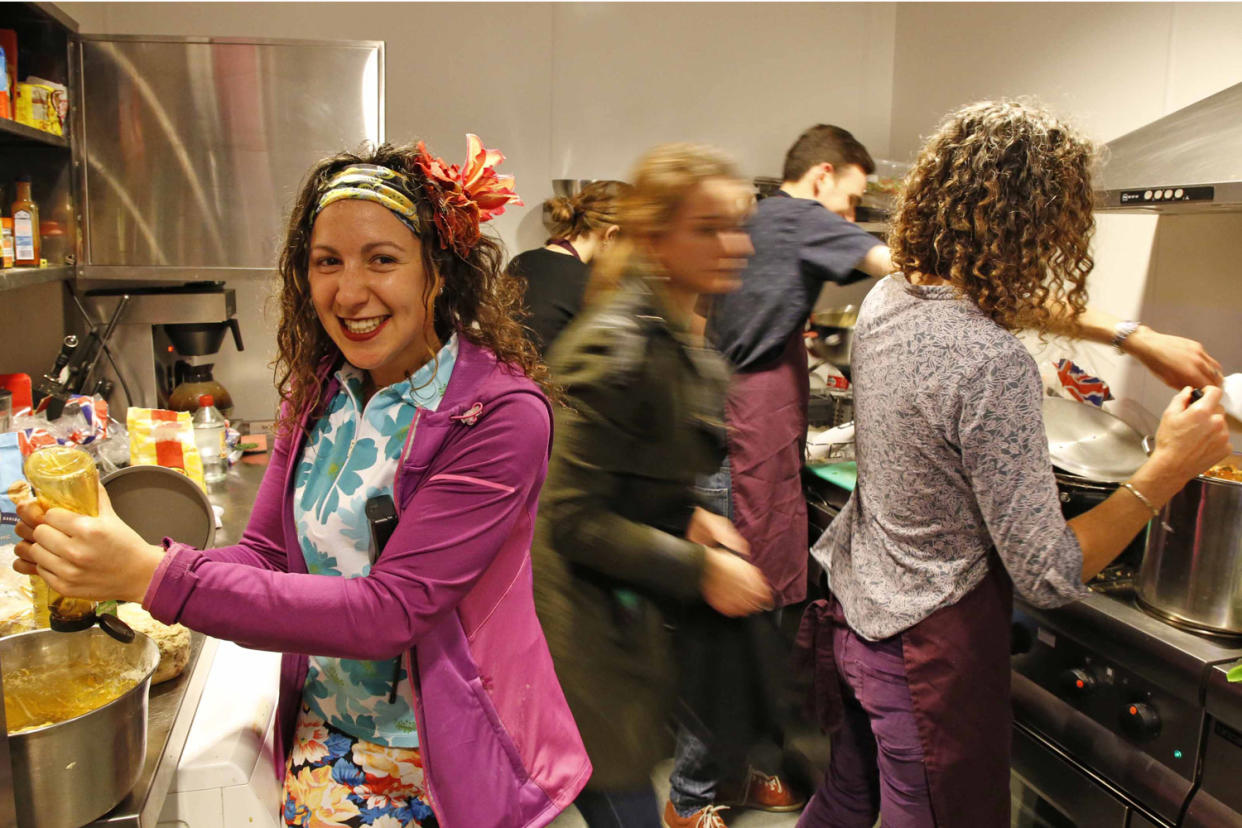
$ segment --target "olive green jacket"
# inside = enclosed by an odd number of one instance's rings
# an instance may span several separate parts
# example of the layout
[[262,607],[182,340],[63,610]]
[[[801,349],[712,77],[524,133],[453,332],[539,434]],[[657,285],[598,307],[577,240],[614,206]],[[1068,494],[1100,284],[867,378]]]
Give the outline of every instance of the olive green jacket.
[[666,725],[673,698],[675,678],[664,614],[670,606],[699,599],[705,548],[683,537],[695,503],[695,476],[715,473],[724,455],[723,401],[728,378],[726,363],[714,350],[695,343],[656,280],[630,274],[613,294],[587,310],[559,338],[548,359],[553,375],[566,388],[567,404],[556,410],[552,458],[540,501],[533,548],[535,600],[559,677],[595,769],[589,788],[630,791],[648,784],[653,764],[668,753]]

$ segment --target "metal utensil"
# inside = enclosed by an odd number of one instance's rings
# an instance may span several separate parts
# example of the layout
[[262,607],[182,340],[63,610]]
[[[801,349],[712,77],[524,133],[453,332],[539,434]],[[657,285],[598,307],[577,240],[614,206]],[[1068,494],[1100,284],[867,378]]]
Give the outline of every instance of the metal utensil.
[[1056,397],[1044,397],[1042,409],[1045,429],[1052,461],[1054,466],[1089,480],[1104,482],[1124,482],[1147,460],[1142,435],[1123,421],[1093,405]]
[[859,310],[854,304],[815,312],[811,317],[811,325],[816,337],[808,341],[809,348],[816,357],[827,361],[840,369],[847,369],[851,364],[854,328]]

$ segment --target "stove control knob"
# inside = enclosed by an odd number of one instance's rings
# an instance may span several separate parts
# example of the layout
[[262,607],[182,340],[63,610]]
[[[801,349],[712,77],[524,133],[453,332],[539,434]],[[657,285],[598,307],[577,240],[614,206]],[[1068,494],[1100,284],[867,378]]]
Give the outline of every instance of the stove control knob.
[[1100,682],[1092,671],[1086,668],[1077,668],[1062,672],[1060,681],[1064,694],[1071,699],[1084,699],[1090,696],[1099,686]]
[[1161,732],[1161,720],[1154,706],[1143,702],[1133,702],[1125,706],[1121,712],[1120,723],[1125,734],[1136,741],[1149,741],[1155,739]]

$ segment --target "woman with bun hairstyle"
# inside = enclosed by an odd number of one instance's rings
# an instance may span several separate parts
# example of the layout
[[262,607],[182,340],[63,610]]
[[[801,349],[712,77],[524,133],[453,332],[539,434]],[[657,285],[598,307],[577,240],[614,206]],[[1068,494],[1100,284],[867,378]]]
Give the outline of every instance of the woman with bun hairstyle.
[[[285,781],[279,807],[284,825],[403,828],[538,828],[551,822],[579,793],[592,769],[558,681],[533,604],[530,549],[536,503],[549,460],[551,411],[542,387],[547,374],[515,318],[521,287],[501,267],[502,251],[479,227],[516,199],[511,178],[494,172],[503,156],[470,135],[465,165],[447,164],[418,145],[331,156],[312,167],[296,199],[279,263],[278,381],[282,402],[277,438],[244,534],[236,545],[202,550],[172,541],[149,545],[112,512],[102,488],[100,518],[23,507],[15,569],[40,575],[66,596],[139,602],[157,619],[257,649],[283,652],[274,760]],[[368,516],[388,497],[396,513],[395,529],[381,548],[371,536]]]
[[543,247],[522,253],[511,261],[508,271],[526,280],[525,304],[530,314],[528,325],[533,334],[532,341],[544,355],[559,334],[581,310],[591,262],[614,243],[620,229],[617,216],[619,202],[632,188],[623,181],[601,180],[592,182],[576,195],[549,199],[543,206],[552,236]]

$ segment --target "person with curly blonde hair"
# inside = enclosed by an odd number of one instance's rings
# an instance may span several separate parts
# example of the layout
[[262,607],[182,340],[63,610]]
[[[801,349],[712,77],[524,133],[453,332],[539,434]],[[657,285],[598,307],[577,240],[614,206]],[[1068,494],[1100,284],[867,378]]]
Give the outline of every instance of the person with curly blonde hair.
[[39,572],[63,594],[141,602],[155,618],[255,648],[284,652],[276,726],[276,766],[285,779],[280,809],[286,825],[500,828],[545,826],[578,795],[592,769],[559,683],[533,605],[530,548],[536,505],[549,458],[552,410],[540,386],[545,372],[517,320],[521,284],[501,268],[501,249],[479,227],[517,198],[510,177],[496,175],[503,156],[469,135],[467,163],[449,166],[418,145],[336,155],[313,166],[296,199],[280,261],[279,385],[283,400],[276,443],[245,533],[237,545],[203,551],[169,541],[151,546],[113,514],[101,489],[101,518],[84,518],[59,510],[24,510],[18,569]]
[[[587,308],[562,334],[548,356],[553,375],[563,384],[569,404],[556,411],[555,447],[540,505],[533,550],[536,604],[564,690],[596,770],[576,804],[590,828],[660,828],[662,820],[650,779],[654,764],[666,754],[666,727],[674,711],[715,733],[724,722],[704,705],[689,703],[686,679],[691,653],[707,642],[688,640],[704,614],[731,621],[735,637],[746,632],[744,619],[770,605],[771,591],[760,570],[746,560],[747,544],[725,517],[708,511],[695,495],[695,479],[718,466],[724,451],[723,397],[728,375],[723,361],[692,328],[697,299],[731,291],[752,248],[743,227],[750,197],[731,160],[709,146],[670,144],[652,148],[637,162],[620,216],[625,235],[593,269]],[[714,807],[690,821],[669,808],[662,818],[667,828],[724,828]],[[679,627],[674,638],[665,622]]]
[[801,827],[870,828],[878,815],[886,827],[1009,825],[1009,636],[1013,589],[1037,606],[1059,606],[1084,596],[1085,583],[1121,552],[1173,493],[1228,452],[1228,435],[1215,386],[1194,403],[1186,387],[1165,410],[1150,459],[1108,500],[1068,522],[1062,517],[1041,415],[1042,386],[1036,364],[1012,330],[1071,325],[1084,313],[1092,221],[1092,144],[1041,108],[1010,102],[983,102],[949,114],[920,152],[899,200],[892,232],[892,258],[901,270],[878,283],[860,307],[852,359],[859,486],[813,550],[828,576],[831,597],[814,608],[825,625],[816,643],[823,673],[837,676],[822,688],[833,746],[828,775],[798,821]]

